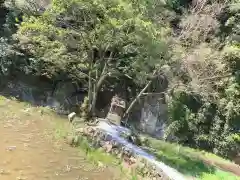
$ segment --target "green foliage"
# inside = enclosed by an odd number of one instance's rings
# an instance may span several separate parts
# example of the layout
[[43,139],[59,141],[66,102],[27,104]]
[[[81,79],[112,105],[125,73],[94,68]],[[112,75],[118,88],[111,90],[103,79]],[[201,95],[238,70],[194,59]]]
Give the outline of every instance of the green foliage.
[[1,68],[1,72],[2,74],[6,74],[8,70],[8,68],[11,64],[11,60],[10,62],[8,58],[10,53],[9,50],[10,49],[6,39],[2,38],[0,38],[0,54]]
[[172,134],[178,138],[178,141],[184,144],[190,144],[195,147],[205,149],[222,155],[228,157],[232,157],[236,156],[239,148],[239,130],[240,106],[239,96],[240,90],[239,85],[235,81],[226,86],[223,94],[221,94],[221,98],[214,102],[210,102],[210,100],[203,102],[196,102],[195,99],[200,98],[193,94],[186,95],[186,93],[182,92],[178,95],[174,96],[173,99],[169,105],[170,123],[168,130],[169,134]]
[[9,6],[9,2],[10,1],[6,0],[0,5],[0,12],[1,10],[0,17],[0,64],[1,62],[0,72],[1,76],[11,75],[14,71],[19,70],[23,71],[27,70],[25,58],[23,57],[26,56],[15,48],[16,42],[15,43],[13,36],[12,38],[12,33],[16,32],[17,28],[17,24],[21,22],[18,20],[18,16],[19,18],[21,12],[19,10]]
[[108,79],[114,80],[118,79],[120,80],[131,79],[132,84],[136,84],[141,87],[160,70],[161,66],[168,63],[170,59],[168,51],[168,41],[165,36],[168,34],[168,26],[160,27],[153,23],[147,18],[129,1],[113,0],[115,1],[103,0],[93,0],[89,1],[85,0],[80,0],[64,1],[56,0],[52,2],[52,6],[39,16],[27,15],[23,18],[21,25],[16,34],[21,50],[28,52],[29,56],[33,57],[28,60],[29,66],[36,75],[46,76],[51,79],[57,79],[70,78],[76,81],[88,80],[89,112],[92,116],[95,116],[96,99],[99,91],[103,89],[111,89],[105,84]]
[[[183,17],[181,27],[182,27],[179,40],[174,41],[178,43],[179,51],[182,59],[174,56],[177,67],[174,72],[180,77],[173,77],[180,82],[173,90],[168,102],[169,106],[169,123],[165,137],[167,139],[174,139],[180,143],[207,150],[226,157],[236,157],[239,152],[240,145],[239,140],[240,96],[240,87],[239,74],[240,70],[239,35],[239,14],[238,1],[233,1],[226,4],[211,4],[203,5],[201,9],[197,6],[189,13]],[[213,21],[216,25],[221,27],[221,32],[214,30],[212,23],[207,29],[206,25],[209,23],[203,17],[209,17],[208,21]],[[190,21],[192,17],[202,17],[195,21]],[[224,12],[228,15],[223,17]],[[215,31],[208,31],[211,28]],[[201,38],[203,34],[205,37]]]
[[5,76],[9,75],[14,71],[17,69],[25,68],[20,66],[25,64],[25,62],[23,56],[23,55],[14,49],[14,44],[13,46],[12,40],[6,37],[0,37],[0,76]]
[[114,1],[86,1],[82,0],[66,1],[53,1],[53,6],[40,17],[25,17],[17,34],[21,47],[31,53],[37,60],[36,64],[41,64],[41,70],[40,74],[48,75],[50,78],[62,72],[73,78],[86,78],[86,74],[93,73],[97,79],[107,63],[107,73],[115,74],[118,78],[119,74],[128,74],[134,79],[138,79],[142,81],[158,64],[163,64],[162,59],[166,57],[167,48],[164,38],[165,33],[160,29],[156,29],[155,25],[146,19],[136,10],[132,9],[131,3],[116,0]]
[[192,0],[166,0],[166,2],[168,5],[170,7],[175,11],[179,13],[181,13],[184,9],[185,8],[191,4]]
[[205,173],[203,174],[201,178],[198,179],[203,180],[222,180],[226,179],[231,180],[237,180],[240,178],[233,176],[233,175],[226,172],[220,171],[222,170],[218,170],[214,173],[209,173],[211,174]]
[[[176,169],[180,172],[187,176],[192,176],[199,180],[218,179],[230,179],[237,180],[238,178],[234,175],[230,173],[222,171],[225,169],[221,167],[234,167],[237,166],[230,162],[215,155],[187,147],[182,146],[178,144],[165,142],[163,141],[152,138],[149,138],[149,147],[151,147],[150,151],[155,154],[158,159]],[[218,164],[222,164],[222,166],[218,166]]]

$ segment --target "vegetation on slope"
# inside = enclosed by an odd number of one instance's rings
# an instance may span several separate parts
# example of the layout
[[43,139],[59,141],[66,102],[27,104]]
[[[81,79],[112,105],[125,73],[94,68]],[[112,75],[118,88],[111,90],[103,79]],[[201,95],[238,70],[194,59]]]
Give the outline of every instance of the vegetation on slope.
[[159,140],[148,137],[149,143],[149,147],[152,147],[146,150],[154,154],[157,158],[159,160],[176,169],[180,172],[187,176],[205,180],[210,179],[238,179],[239,173],[239,166],[228,160],[222,158],[213,154],[209,153],[203,151],[182,146],[178,144],[164,142]]
[[[88,90],[89,108],[87,113],[91,116],[95,116],[98,93],[105,90],[115,90],[120,88],[119,92],[127,94],[127,101],[137,102],[142,92],[162,93],[168,104],[168,127],[165,136],[165,140],[172,140],[173,136],[175,142],[192,147],[206,150],[222,156],[234,159],[239,156],[240,142],[239,128],[240,110],[240,44],[239,40],[240,32],[240,0],[215,1],[209,0],[204,1],[196,0],[189,1],[177,0],[154,1],[140,0],[74,0],[68,1],[53,0],[51,5],[44,5],[37,3],[25,3],[26,7],[5,0],[9,11],[4,11],[6,16],[1,18],[5,18],[4,28],[0,42],[1,77],[8,75],[13,75],[19,72],[35,76],[41,76],[53,81],[70,79],[82,85]],[[130,113],[131,109],[126,112]]]
[[[151,152],[160,160],[176,169],[187,177],[191,178],[194,177],[200,180],[211,180],[209,179],[218,180],[238,180],[238,177],[229,172],[225,172],[226,169],[221,170],[222,167],[214,166],[214,162],[220,162],[228,167],[233,167],[238,173],[240,168],[240,167],[229,161],[215,155],[185,147],[180,146],[176,144],[172,144],[149,138],[149,146],[152,147]],[[0,118],[2,121],[15,120],[15,128],[19,129],[17,126],[19,121],[23,123],[28,122],[37,122],[39,128],[42,132],[43,138],[52,143],[58,143],[62,144],[63,141],[67,136],[72,135],[71,126],[68,122],[66,117],[62,117],[55,114],[51,109],[43,107],[34,107],[29,104],[24,102],[20,102],[13,98],[7,98],[0,95]],[[121,161],[113,156],[91,147],[86,139],[82,138],[78,147],[79,151],[79,156],[85,156],[89,163],[93,163],[96,168],[110,168],[116,175],[120,179],[135,179],[139,176],[134,172],[128,172],[124,166],[122,166]],[[39,158],[37,153],[31,158]],[[205,163],[204,160],[209,160],[209,163]],[[84,126],[84,122],[83,124],[79,124],[79,126]],[[27,134],[30,132],[24,132]]]

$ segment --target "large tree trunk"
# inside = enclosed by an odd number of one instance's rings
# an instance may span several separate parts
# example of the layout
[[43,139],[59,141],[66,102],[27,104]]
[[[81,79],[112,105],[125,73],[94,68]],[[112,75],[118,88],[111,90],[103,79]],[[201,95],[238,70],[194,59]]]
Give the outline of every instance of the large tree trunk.
[[[99,78],[98,79],[98,80],[95,85],[93,92],[92,90],[93,94],[93,98],[91,102],[91,110],[90,112],[92,117],[95,117],[96,115],[96,108],[97,96],[100,89],[102,85],[105,80],[110,74],[111,73],[107,73],[107,66],[110,61],[112,57],[113,53],[111,52],[109,59],[105,60],[105,62],[101,73]],[[96,80],[98,76],[98,71],[96,74]],[[106,48],[105,53],[107,49],[108,48]]]
[[88,84],[88,97],[89,107],[88,105],[89,109],[89,114],[91,111],[91,104],[93,97],[92,90],[93,92],[92,83],[93,85],[91,77],[91,73],[89,70]]
[[96,115],[96,106],[97,98],[99,91],[100,90],[103,83],[108,76],[108,74],[105,74],[101,76],[98,81],[94,90],[93,92],[92,90],[93,95],[92,98],[93,96],[91,103],[91,109],[90,113],[91,111],[91,116],[95,117]]

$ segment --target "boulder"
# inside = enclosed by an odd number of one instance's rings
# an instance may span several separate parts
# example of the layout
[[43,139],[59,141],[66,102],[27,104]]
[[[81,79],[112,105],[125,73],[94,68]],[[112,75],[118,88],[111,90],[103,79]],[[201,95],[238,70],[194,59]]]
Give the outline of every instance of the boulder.
[[111,143],[112,142],[107,142],[109,141],[105,142],[104,146],[103,147],[107,153],[110,153],[111,152],[113,147]]

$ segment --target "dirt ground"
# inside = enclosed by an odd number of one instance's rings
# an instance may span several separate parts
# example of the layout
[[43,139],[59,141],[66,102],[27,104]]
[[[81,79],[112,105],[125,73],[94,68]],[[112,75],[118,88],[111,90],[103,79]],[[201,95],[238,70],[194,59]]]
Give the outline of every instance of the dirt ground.
[[202,161],[209,165],[214,166],[224,171],[234,173],[232,174],[236,174],[235,175],[240,177],[240,166],[236,164],[228,163],[230,164],[224,163],[223,163],[216,161],[211,160],[202,158]]
[[52,122],[56,119],[42,115],[34,109],[20,106],[21,107],[15,107],[19,105],[10,101],[1,99],[0,108],[0,179],[3,180],[112,180],[116,179],[116,173],[110,168],[101,169],[86,159],[84,153],[79,151],[79,149],[73,148],[64,143],[60,140],[56,140],[56,138],[52,138],[54,132],[52,129]]

